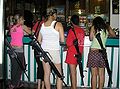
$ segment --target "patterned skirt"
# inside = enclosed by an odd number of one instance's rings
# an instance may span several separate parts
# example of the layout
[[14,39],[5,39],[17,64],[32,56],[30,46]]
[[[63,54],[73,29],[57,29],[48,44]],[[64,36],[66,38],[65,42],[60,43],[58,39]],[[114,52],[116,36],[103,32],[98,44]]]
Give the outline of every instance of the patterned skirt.
[[93,67],[105,68],[106,66],[105,67],[105,62],[103,58],[101,52],[100,54],[99,50],[90,50],[89,54],[88,55],[87,67],[90,67],[88,68],[92,67],[95,68]]

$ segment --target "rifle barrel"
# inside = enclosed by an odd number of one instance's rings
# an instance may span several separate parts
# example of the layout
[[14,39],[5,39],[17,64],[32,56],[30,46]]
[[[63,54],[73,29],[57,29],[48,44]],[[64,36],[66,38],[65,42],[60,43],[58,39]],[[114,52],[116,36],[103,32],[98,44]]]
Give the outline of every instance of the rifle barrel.
[[50,59],[48,55],[46,53],[42,48],[38,41],[36,40],[35,36],[32,37],[31,35],[30,37],[32,40],[32,42],[30,42],[32,47],[38,51],[36,52],[43,54],[41,55],[45,60],[42,61],[48,62],[51,67],[53,70],[62,81],[67,88],[67,84],[64,82],[63,78],[64,80],[64,78],[57,69],[54,64]]

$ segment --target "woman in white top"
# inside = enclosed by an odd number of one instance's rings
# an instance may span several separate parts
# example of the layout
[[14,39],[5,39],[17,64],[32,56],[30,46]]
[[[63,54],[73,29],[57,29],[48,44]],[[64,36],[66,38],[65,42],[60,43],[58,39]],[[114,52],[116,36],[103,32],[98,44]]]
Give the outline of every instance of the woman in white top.
[[[41,46],[45,52],[46,51],[50,53],[49,54],[52,56],[50,57],[52,62],[53,62],[60,73],[61,73],[61,67],[60,52],[60,46],[59,42],[64,42],[64,32],[62,24],[59,22],[55,21],[56,19],[57,11],[56,9],[51,9],[53,10],[49,10],[47,13],[47,17],[46,21],[42,24],[38,38],[39,43],[40,41]],[[50,66],[48,62],[44,63],[46,62],[42,61],[44,70],[44,80],[46,89],[51,89],[50,80],[50,75],[51,71]],[[60,78],[57,78],[57,89],[62,89],[62,82]]]

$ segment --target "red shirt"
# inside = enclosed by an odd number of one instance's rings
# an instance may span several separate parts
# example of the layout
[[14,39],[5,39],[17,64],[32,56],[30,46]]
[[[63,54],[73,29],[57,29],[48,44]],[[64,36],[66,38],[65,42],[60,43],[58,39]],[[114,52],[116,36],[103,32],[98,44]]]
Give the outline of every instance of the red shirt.
[[[74,57],[75,53],[76,55],[77,53],[76,49],[73,43],[73,40],[77,39],[76,38],[73,31],[71,30],[73,29],[70,29],[67,37],[66,42],[68,48],[65,62],[69,64],[78,64],[77,61],[76,57]],[[81,54],[83,53],[84,41],[84,37],[85,37],[84,33],[84,29],[81,28],[77,26],[74,26],[75,31],[78,41],[79,50]]]

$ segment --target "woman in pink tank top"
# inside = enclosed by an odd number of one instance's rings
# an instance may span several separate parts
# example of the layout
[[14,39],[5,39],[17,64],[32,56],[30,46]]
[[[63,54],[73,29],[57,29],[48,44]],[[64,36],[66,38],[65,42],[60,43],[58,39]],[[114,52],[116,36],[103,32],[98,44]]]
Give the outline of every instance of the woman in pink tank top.
[[24,19],[23,15],[19,14],[16,14],[14,17],[14,21],[15,21],[14,25],[11,27],[10,32],[11,37],[11,41],[10,43],[15,52],[16,52],[17,56],[18,59],[16,61],[16,58],[11,56],[14,56],[11,54],[9,54],[11,61],[11,83],[8,87],[10,88],[8,89],[20,88],[22,84],[20,82],[21,76],[23,69],[20,68],[21,65],[17,63],[19,62],[17,61],[22,62],[21,63],[25,70],[25,60],[23,48],[23,43],[24,31],[28,32],[29,33],[31,32],[27,30],[29,29],[25,26],[24,25]]

